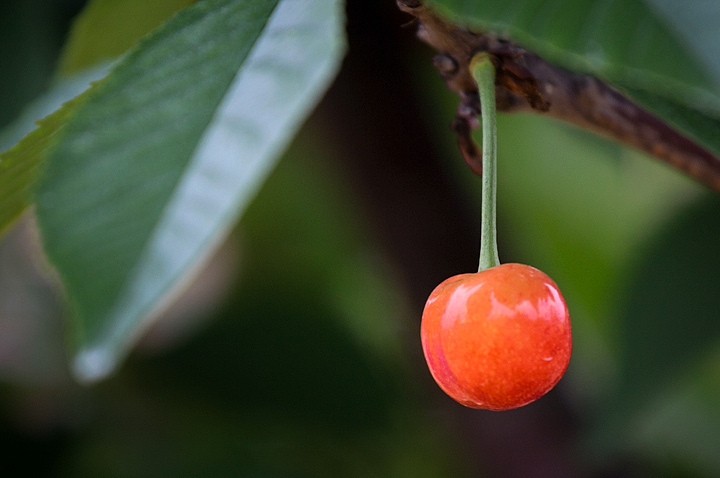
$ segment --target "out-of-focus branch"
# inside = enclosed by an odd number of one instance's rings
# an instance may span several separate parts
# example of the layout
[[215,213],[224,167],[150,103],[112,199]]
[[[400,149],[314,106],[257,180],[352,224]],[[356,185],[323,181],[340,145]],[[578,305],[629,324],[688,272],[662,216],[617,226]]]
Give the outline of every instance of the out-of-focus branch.
[[477,88],[468,69],[471,56],[480,51],[487,51],[493,54],[497,64],[497,105],[500,112],[534,112],[547,115],[599,133],[647,153],[669,164],[714,189],[720,191],[720,159],[693,141],[677,132],[657,117],[637,105],[625,96],[595,77],[573,73],[549,63],[537,55],[513,43],[488,34],[475,33],[446,23],[421,4],[420,0],[398,0],[399,9],[416,16],[418,37],[439,51],[434,62],[449,88],[460,96],[461,101],[453,128],[459,135],[459,144],[466,161],[478,173],[480,160],[469,135],[471,129],[476,128],[479,109]]

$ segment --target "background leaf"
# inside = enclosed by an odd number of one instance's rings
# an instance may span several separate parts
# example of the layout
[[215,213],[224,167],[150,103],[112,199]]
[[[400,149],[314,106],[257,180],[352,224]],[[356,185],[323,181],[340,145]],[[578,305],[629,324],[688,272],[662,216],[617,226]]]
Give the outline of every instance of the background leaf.
[[641,456],[646,460],[655,462],[661,467],[675,470],[676,476],[703,476],[714,477],[720,473],[720,458],[716,452],[720,447],[720,411],[717,406],[720,399],[720,356],[717,345],[698,357],[693,365],[681,378],[649,398],[645,406],[628,420],[628,437],[616,437],[621,439],[620,447],[626,447]]
[[[56,110],[63,104],[86,90],[91,82],[99,80],[107,74],[108,65],[96,65],[115,58],[127,50],[140,38],[155,28],[171,14],[191,4],[195,0],[162,0],[154,2],[131,0],[95,0],[90,2],[74,22],[69,38],[63,49],[58,73],[60,77],[43,96],[32,102],[12,124],[0,133],[0,151],[6,151],[36,127],[35,122]],[[54,142],[73,108],[78,106],[79,101],[75,101],[60,113],[42,122],[43,128],[12,151],[0,156],[0,231],[4,230],[32,201],[33,190],[50,144],[46,139],[39,146],[38,141],[52,133]]]
[[691,58],[700,63],[705,71],[713,78],[716,92],[720,86],[720,44],[717,40],[720,34],[720,6],[713,0],[695,0],[683,2],[677,2],[670,0],[645,0],[645,2],[652,10],[673,32],[678,41],[684,45]]
[[72,306],[72,337],[78,351],[74,371],[83,380],[99,379],[109,373],[132,344],[159,303],[208,254],[234,222],[337,69],[342,51],[340,3],[315,0],[284,0],[280,2],[253,0],[210,0],[185,9],[129,53],[69,125],[49,164],[38,198],[37,213],[47,253],[61,275]]
[[88,89],[94,83],[106,76],[110,68],[110,64],[100,64],[77,73],[63,77],[55,81],[49,89],[26,106],[20,115],[0,132],[0,152],[5,152],[19,142],[22,138],[36,129],[39,120],[48,116],[60,108],[64,103],[68,102]]
[[565,68],[599,77],[627,94],[638,103],[656,114],[719,156],[717,128],[720,120],[720,64],[717,40],[720,33],[720,3],[696,0],[681,3],[664,0],[630,0],[619,2],[600,0],[581,0],[572,2],[532,0],[467,2],[460,0],[427,0],[427,4],[434,7],[458,24],[495,33],[516,41],[550,61]]
[[63,45],[66,25],[78,12],[81,5],[71,1],[3,0],[0,4],[0,63],[2,70],[0,77],[0,89],[3,93],[0,97],[0,126],[4,126],[23,110],[24,105],[46,89],[55,68],[57,56]]
[[[90,96],[88,92],[74,98],[52,114],[38,123],[38,128],[26,136],[16,145],[0,155],[0,233],[7,229],[33,201],[33,197],[46,157],[58,141],[63,127],[78,108]],[[73,82],[69,85],[63,85],[56,94],[36,106],[41,109],[48,105],[52,105],[61,97],[67,93],[74,91],[77,84]],[[15,127],[7,131],[3,138],[7,137],[11,141],[28,126],[22,117]],[[86,84],[84,77],[81,84]]]
[[624,447],[633,446],[644,454],[654,454],[653,459],[671,458],[683,468],[695,463],[711,469],[711,476],[720,473],[720,461],[706,457],[709,444],[720,444],[720,428],[708,425],[719,423],[717,407],[708,407],[709,403],[717,404],[720,397],[718,384],[720,323],[718,317],[720,302],[717,285],[720,280],[720,257],[716,252],[717,239],[720,235],[720,199],[710,196],[678,218],[652,243],[636,261],[634,272],[623,291],[616,329],[621,364],[615,387],[602,407],[603,413],[598,417],[599,425],[592,436],[597,447],[609,453],[621,453]]
[[[163,0],[156,2],[142,2],[135,0],[95,0],[88,5],[74,22],[69,39],[64,47],[59,69],[60,77],[43,96],[32,102],[12,124],[0,133],[0,151],[7,150],[35,128],[35,122],[55,111],[64,103],[79,95],[89,87],[90,83],[104,77],[108,71],[107,60],[113,59],[127,50],[139,39],[176,11],[194,2],[194,0]],[[77,108],[81,101],[73,101],[59,113],[41,123],[42,128],[16,148],[0,156],[0,232],[4,229],[26,208],[31,204],[35,185],[51,143],[47,137],[52,134],[54,142],[73,108]]]
[[[687,13],[681,17],[674,17],[671,25],[664,11],[655,8],[654,2],[639,0],[616,2],[601,0],[583,0],[570,2],[549,2],[538,0],[467,2],[460,0],[428,0],[427,4],[436,7],[459,23],[510,37],[549,60],[570,69],[595,75],[615,84],[652,91],[693,107],[720,115],[720,69],[713,67],[714,60],[710,61],[712,44],[680,34],[678,30],[690,28],[689,22],[702,14],[694,6],[704,4],[708,13],[720,13],[720,5],[699,0],[684,2],[682,7]],[[720,38],[720,23],[707,24],[704,35]]]
[[143,0],[92,0],[74,22],[59,62],[59,73],[63,75],[81,70],[99,62],[115,59],[135,44],[137,40],[156,28],[173,13],[193,3],[197,0],[155,0],[151,2]]

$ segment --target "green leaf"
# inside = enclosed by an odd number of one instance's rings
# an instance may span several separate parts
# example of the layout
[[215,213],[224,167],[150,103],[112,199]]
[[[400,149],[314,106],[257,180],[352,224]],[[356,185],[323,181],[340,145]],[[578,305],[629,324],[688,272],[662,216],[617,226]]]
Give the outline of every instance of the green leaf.
[[72,120],[52,156],[37,198],[37,214],[47,254],[61,275],[72,309],[71,335],[77,350],[73,368],[79,380],[92,381],[110,374],[167,296],[195,269],[232,226],[339,67],[343,46],[341,2],[321,0],[204,0],[182,11],[128,54]]
[[618,86],[649,91],[689,107],[720,118],[720,54],[717,40],[720,34],[720,3],[701,0],[674,2],[667,0],[627,0],[620,2],[604,0],[547,1],[541,0],[493,0],[483,1],[445,0],[427,0],[427,4],[433,6],[459,24],[496,33],[517,41],[550,61],[569,69],[594,75]]
[[102,61],[115,59],[134,45],[136,41],[156,28],[173,13],[193,3],[197,0],[154,0],[150,2],[143,0],[93,0],[84,9],[74,22],[60,61],[59,72],[65,74],[78,71]]
[[[58,141],[64,125],[77,109],[88,98],[89,93],[80,94],[87,88],[89,80],[101,76],[104,68],[62,81],[46,95],[31,105],[21,117],[0,135],[0,150],[8,149],[0,154],[0,235],[8,228],[33,201],[33,197],[47,154]],[[58,110],[37,123],[37,129],[33,129],[36,118],[44,116],[57,109]]]
[[72,109],[70,104],[39,123],[40,127],[14,147],[0,156],[0,227],[3,231],[8,225],[12,224],[31,202],[31,197],[43,158],[54,142],[54,135],[58,132]]
[[717,1],[707,0],[697,0],[682,2],[671,0],[645,0],[657,16],[673,31],[674,35],[684,46],[694,60],[700,64],[713,80],[716,93],[720,85],[720,44],[718,40],[720,33],[720,6]]

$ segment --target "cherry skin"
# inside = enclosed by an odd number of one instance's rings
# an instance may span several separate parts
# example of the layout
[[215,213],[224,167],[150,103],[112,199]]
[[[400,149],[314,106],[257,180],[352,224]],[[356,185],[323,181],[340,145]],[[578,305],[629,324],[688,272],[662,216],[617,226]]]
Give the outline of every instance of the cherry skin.
[[556,284],[545,273],[526,265],[510,263],[490,268],[481,272],[457,275],[446,280],[436,287],[426,303],[422,318],[421,333],[423,350],[431,373],[437,383],[451,397],[467,407],[494,410],[507,410],[523,406],[543,396],[561,379],[569,363],[572,348],[571,327],[567,306]]

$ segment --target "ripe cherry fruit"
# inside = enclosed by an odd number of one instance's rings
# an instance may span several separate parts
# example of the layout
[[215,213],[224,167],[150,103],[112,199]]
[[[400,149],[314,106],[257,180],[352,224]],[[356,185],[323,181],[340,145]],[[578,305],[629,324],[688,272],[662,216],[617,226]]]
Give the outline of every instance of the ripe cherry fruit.
[[457,275],[446,280],[436,287],[426,303],[422,318],[421,335],[424,354],[433,377],[442,389],[455,400],[468,407],[495,410],[508,410],[528,404],[546,394],[562,377],[569,363],[572,348],[571,327],[567,306],[556,284],[544,273],[532,267],[520,264],[509,263],[490,268],[477,273]]
[[479,52],[470,61],[470,70],[477,84],[480,98],[483,136],[482,155],[482,211],[479,273],[455,275],[441,283],[431,294],[425,306],[421,327],[422,346],[431,373],[442,389],[458,402],[469,407],[496,410],[508,410],[528,404],[546,394],[562,377],[569,363],[572,346],[570,321],[567,306],[556,284],[544,273],[532,267],[519,264],[499,264],[496,236],[496,140],[495,59],[485,52]]

